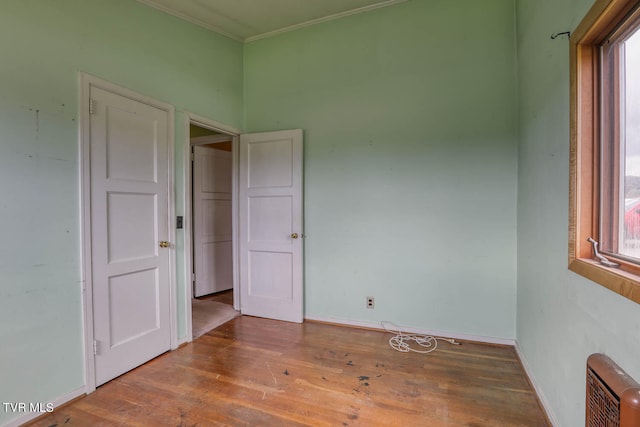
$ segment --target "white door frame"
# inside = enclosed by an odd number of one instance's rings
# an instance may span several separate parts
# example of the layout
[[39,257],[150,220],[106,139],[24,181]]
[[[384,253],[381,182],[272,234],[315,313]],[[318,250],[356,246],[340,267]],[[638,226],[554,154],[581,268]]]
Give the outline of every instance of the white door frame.
[[91,87],[96,87],[113,93],[154,107],[167,112],[168,120],[168,210],[169,237],[171,242],[169,261],[170,311],[170,328],[171,332],[170,345],[172,350],[178,348],[176,301],[176,254],[175,250],[176,234],[174,226],[175,210],[174,183],[175,155],[174,106],[146,96],[86,73],[79,72],[79,97],[78,104],[80,109],[78,123],[79,131],[80,195],[82,250],[81,276],[83,296],[82,300],[83,312],[85,379],[85,393],[91,393],[96,389],[94,348],[93,350],[94,332],[92,265],[91,253],[92,245],[91,225],[90,160],[90,107],[89,96]]
[[[192,171],[190,129],[190,124],[224,133],[232,136],[232,248],[234,309],[239,310],[240,305],[239,278],[238,217],[239,213],[238,200],[238,182],[239,164],[238,139],[241,131],[237,129],[224,124],[185,110],[184,119],[184,129],[185,140],[183,154],[184,209],[183,228],[184,237],[185,305],[185,314],[186,336],[182,342],[191,342],[193,333],[192,326],[192,312],[191,301],[193,297],[192,279],[193,275],[193,262],[192,235],[193,231],[192,216]],[[201,136],[201,143],[216,142],[214,137],[210,142]]]

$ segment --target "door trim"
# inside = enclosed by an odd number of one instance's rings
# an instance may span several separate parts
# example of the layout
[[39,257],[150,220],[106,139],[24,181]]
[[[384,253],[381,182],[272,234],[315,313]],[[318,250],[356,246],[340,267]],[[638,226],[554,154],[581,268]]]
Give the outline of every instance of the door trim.
[[[176,233],[175,228],[171,226],[175,217],[175,195],[173,190],[175,181],[175,115],[173,106],[89,74],[80,71],[78,75],[79,95],[78,105],[79,109],[78,131],[79,143],[79,160],[81,243],[81,272],[84,344],[85,392],[90,393],[96,390],[95,369],[95,360],[93,352],[94,332],[92,265],[91,253],[92,245],[91,225],[90,146],[90,129],[89,96],[91,87],[99,88],[113,93],[151,106],[167,112],[168,122],[168,184],[167,188],[168,198],[168,235],[172,242],[176,242]],[[176,300],[176,250],[175,243],[170,246],[169,266],[170,346],[172,350],[178,347]]]
[[[185,110],[184,115],[184,128],[185,142],[183,148],[183,170],[184,218],[183,222],[184,248],[184,292],[186,336],[181,340],[179,344],[191,342],[193,338],[191,301],[193,297],[192,277],[193,273],[193,262],[192,235],[193,231],[192,214],[192,168],[191,155],[190,124],[232,135],[232,248],[234,309],[239,310],[240,304],[239,279],[238,216],[239,212],[238,203],[238,168],[239,162],[238,141],[241,130]],[[198,143],[215,142],[215,138],[208,142],[205,137],[200,137]]]

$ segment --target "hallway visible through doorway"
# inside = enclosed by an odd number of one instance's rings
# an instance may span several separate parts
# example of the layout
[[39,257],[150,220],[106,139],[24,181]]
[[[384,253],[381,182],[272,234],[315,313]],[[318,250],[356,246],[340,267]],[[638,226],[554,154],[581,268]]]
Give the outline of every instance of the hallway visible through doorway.
[[202,335],[236,317],[240,314],[233,309],[233,290],[229,290],[198,298],[192,299],[192,320],[193,340]]
[[233,268],[232,169],[232,136],[191,123],[189,128],[192,160],[192,178],[191,195],[193,220],[192,237],[193,250],[192,271],[193,286],[192,293],[192,335],[194,339],[230,320],[240,314],[233,309]]

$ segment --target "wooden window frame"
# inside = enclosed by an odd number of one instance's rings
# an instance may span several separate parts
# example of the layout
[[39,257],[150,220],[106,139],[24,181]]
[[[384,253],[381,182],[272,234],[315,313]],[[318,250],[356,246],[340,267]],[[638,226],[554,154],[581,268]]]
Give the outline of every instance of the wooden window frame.
[[600,93],[601,66],[600,59],[600,46],[638,4],[640,0],[597,0],[570,38],[570,73],[571,121],[570,125],[571,141],[570,150],[569,269],[635,302],[640,304],[640,265],[616,258],[615,262],[621,264],[618,268],[607,267],[594,260],[592,247],[587,238],[592,237],[598,241],[600,237],[601,169],[602,165],[600,139],[601,98]]

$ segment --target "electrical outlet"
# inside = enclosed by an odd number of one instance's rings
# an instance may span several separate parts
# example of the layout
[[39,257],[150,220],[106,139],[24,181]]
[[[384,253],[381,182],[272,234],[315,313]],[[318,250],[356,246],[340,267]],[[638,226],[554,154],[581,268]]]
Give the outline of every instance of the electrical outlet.
[[373,309],[374,307],[374,297],[368,296],[367,299],[367,308],[369,309]]

